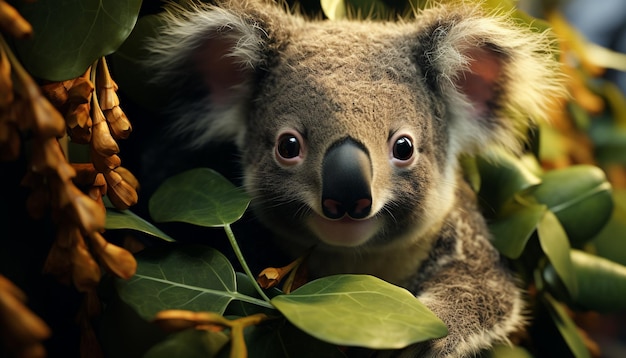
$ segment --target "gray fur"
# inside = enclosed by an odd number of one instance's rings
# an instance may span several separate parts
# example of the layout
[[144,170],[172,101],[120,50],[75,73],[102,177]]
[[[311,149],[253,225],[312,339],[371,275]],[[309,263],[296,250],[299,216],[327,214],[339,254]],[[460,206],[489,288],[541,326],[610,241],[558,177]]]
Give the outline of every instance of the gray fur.
[[[277,6],[246,1],[188,7],[172,6],[163,17],[166,27],[151,45],[155,52],[152,66],[162,70],[160,80],[178,83],[182,101],[178,128],[194,136],[193,145],[219,140],[235,141],[241,152],[245,187],[252,196],[254,212],[276,235],[278,245],[294,258],[317,244],[308,264],[314,276],[342,273],[368,273],[408,288],[449,326],[448,337],[402,350],[401,356],[467,357],[498,342],[506,342],[509,335],[524,326],[523,301],[514,279],[490,243],[486,225],[475,203],[475,196],[459,174],[458,155],[479,153],[492,145],[516,152],[529,121],[543,118],[552,98],[563,93],[558,69],[548,36],[512,24],[505,15],[483,14],[476,5],[440,6],[417,13],[415,20],[402,22],[316,21],[289,14]],[[322,164],[329,149],[348,137],[363,147],[371,164],[371,214],[364,220],[332,221],[324,218],[320,197]],[[275,146],[281,133],[295,133],[302,141],[302,155],[289,162],[278,157]],[[416,147],[412,158],[404,162],[391,158],[392,144],[400,133],[409,137]]]

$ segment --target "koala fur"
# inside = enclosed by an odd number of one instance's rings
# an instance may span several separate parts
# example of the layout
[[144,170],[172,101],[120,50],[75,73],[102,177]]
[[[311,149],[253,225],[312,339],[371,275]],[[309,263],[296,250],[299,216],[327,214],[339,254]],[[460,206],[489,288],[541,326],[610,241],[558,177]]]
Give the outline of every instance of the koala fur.
[[458,156],[478,154],[492,146],[518,151],[529,121],[543,118],[553,98],[562,93],[558,63],[554,60],[549,37],[513,23],[506,15],[484,14],[476,4],[442,5],[418,12],[413,20],[386,22],[306,19],[274,4],[242,1],[225,1],[215,5],[168,6],[162,16],[163,30],[149,45],[152,50],[151,64],[178,95],[176,131],[196,147],[215,141],[234,141],[240,151],[245,189],[252,195],[252,211],[275,234],[277,246],[294,258],[316,244],[308,263],[313,277],[341,273],[369,273],[408,289],[446,323],[450,332],[446,337],[388,354],[404,356],[468,357],[499,342],[507,342],[507,337],[524,326],[522,293],[496,250],[490,245],[488,228],[476,204],[476,196],[460,173]]

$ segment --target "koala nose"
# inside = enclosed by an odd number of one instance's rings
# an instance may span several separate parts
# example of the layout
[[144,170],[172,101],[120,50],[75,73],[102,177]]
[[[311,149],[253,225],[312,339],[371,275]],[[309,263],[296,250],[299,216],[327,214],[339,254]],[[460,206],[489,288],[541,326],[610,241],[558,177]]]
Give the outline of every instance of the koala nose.
[[371,192],[372,169],[369,156],[361,146],[351,139],[346,139],[334,145],[325,155],[322,166],[322,204],[323,214],[330,219],[341,219],[345,214],[354,219],[361,219],[367,217],[371,210],[372,199]]

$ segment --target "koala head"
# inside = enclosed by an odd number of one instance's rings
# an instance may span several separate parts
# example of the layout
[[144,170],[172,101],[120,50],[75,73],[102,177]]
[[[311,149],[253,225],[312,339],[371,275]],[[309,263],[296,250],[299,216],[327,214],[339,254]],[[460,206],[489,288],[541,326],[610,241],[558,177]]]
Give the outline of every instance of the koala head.
[[179,87],[181,96],[179,125],[197,146],[213,141],[235,141],[240,152],[246,190],[251,194],[254,213],[284,240],[306,248],[316,243],[329,248],[379,247],[400,240],[418,240],[440,229],[442,221],[455,205],[455,189],[459,184],[458,155],[475,154],[493,145],[516,151],[530,120],[543,117],[553,94],[560,92],[558,73],[548,36],[515,25],[504,16],[484,16],[478,8],[465,5],[452,7],[440,6],[419,12],[412,21],[395,22],[306,20],[274,5],[241,1],[218,4],[168,8],[161,35],[152,45],[154,66],[161,70],[160,77]]

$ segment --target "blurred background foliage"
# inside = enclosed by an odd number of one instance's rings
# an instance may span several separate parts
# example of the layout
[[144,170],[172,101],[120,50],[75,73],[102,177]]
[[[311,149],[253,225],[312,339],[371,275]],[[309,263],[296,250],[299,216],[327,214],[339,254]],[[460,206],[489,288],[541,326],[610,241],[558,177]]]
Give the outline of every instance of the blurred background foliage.
[[[40,356],[47,351],[52,356],[91,355],[99,349],[89,322],[98,312],[99,265],[116,276],[128,275],[128,265],[118,262],[103,264],[108,256],[95,249],[105,222],[87,222],[99,209],[85,206],[80,192],[96,200],[103,195],[113,196],[114,205],[109,205],[105,238],[132,253],[142,248],[121,229],[146,230],[135,223],[120,225],[113,207],[148,217],[142,208],[161,177],[156,168],[170,174],[182,168],[165,162],[156,154],[157,164],[150,164],[148,146],[155,146],[155,134],[167,120],[157,115],[168,95],[166,88],[145,85],[151,76],[138,66],[138,59],[145,55],[141,41],[156,30],[153,15],[161,10],[162,2],[120,1],[67,1],[60,5],[42,1],[26,2],[0,1],[0,24],[3,40],[3,76],[14,84],[2,90],[15,92],[15,98],[1,103],[0,136],[0,169],[3,181],[0,211],[0,312],[14,312],[0,315],[0,332],[15,333],[5,340],[0,356]],[[489,356],[533,356],[620,357],[626,355],[626,328],[624,322],[626,287],[626,94],[626,3],[620,0],[589,1],[581,0],[487,0],[483,7],[510,11],[515,19],[539,30],[552,29],[571,96],[556,104],[551,116],[532,131],[527,154],[519,158],[495,152],[485,157],[464,159],[467,177],[476,189],[495,236],[494,244],[510,259],[527,286],[534,314],[528,337],[517,337],[518,347],[493,349]],[[291,0],[290,5],[311,16],[339,20],[345,18],[393,19],[434,3],[420,0]],[[97,82],[116,91],[132,125],[107,142],[109,151],[93,143],[97,123],[104,123],[114,133],[113,118],[98,122],[93,111],[107,101],[91,94],[102,93]],[[29,75],[62,116],[71,139],[59,139],[65,157],[75,172],[63,169],[63,157],[50,147],[50,138],[63,137],[54,125],[44,125],[36,116],[54,111],[48,106],[39,107],[31,103],[42,103],[29,86]],[[76,123],[67,121],[71,103],[57,103],[46,87],[63,82],[67,97],[89,105],[83,127],[91,134],[80,142]],[[71,267],[46,273],[53,251],[82,271],[86,261],[94,274],[91,278],[77,277]],[[52,202],[59,187],[67,191],[72,210]],[[92,67],[108,74],[107,61],[114,84],[85,72]],[[27,26],[15,21],[17,16],[10,3],[33,27],[31,40]],[[59,237],[72,236],[70,248],[59,244]],[[71,90],[74,83],[81,84],[83,98]],[[36,188],[48,190],[36,200],[32,200]],[[35,323],[27,306],[44,319]],[[90,164],[86,180],[79,164]],[[33,202],[37,202],[40,215],[33,219]],[[154,236],[167,236],[154,227],[148,227]],[[19,320],[25,328],[26,334],[14,327]],[[43,181],[36,186],[32,181],[32,174]],[[85,81],[97,88],[84,91]],[[218,164],[229,167],[230,156]],[[45,171],[32,164],[45,162]],[[109,161],[93,160],[97,153]],[[68,224],[63,215],[77,217]],[[189,167],[206,164],[191,160]],[[50,185],[62,177],[64,185]],[[141,185],[140,198],[132,195]],[[126,257],[116,252],[113,260]],[[126,167],[120,166],[119,152]],[[158,154],[169,150],[165,144]],[[73,182],[80,191],[73,191]]]

